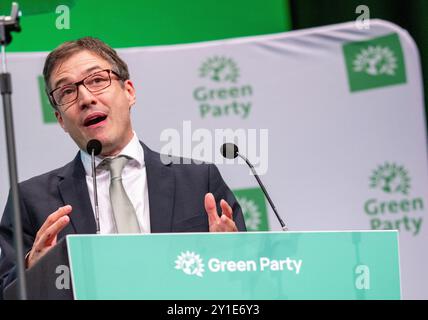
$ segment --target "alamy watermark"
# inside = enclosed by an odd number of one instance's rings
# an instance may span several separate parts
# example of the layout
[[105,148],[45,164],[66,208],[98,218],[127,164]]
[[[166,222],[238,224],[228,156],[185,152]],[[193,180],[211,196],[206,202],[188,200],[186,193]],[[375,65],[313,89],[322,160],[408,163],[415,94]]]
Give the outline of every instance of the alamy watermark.
[[69,30],[70,28],[70,8],[66,5],[60,5],[56,7],[55,13],[58,14],[57,19],[56,17],[55,25],[58,30]]
[[370,29],[370,10],[368,6],[366,5],[358,5],[356,8],[355,12],[356,14],[360,14],[356,19],[355,24],[356,28],[360,30],[363,29]]
[[[241,128],[235,129],[220,129],[210,130],[203,128],[192,129],[191,121],[183,121],[182,132],[174,128],[168,128],[162,131],[160,137],[160,141],[164,143],[159,152],[167,157],[161,157],[162,163],[169,163],[186,164],[195,163],[199,164],[205,162],[217,164],[245,164],[244,160],[238,157],[234,159],[225,159],[220,151],[221,147],[224,143],[235,143],[239,148],[239,152],[247,158],[254,166],[259,175],[263,175],[267,173],[268,167],[268,129],[245,129]],[[180,154],[183,158],[178,157]]]
[[68,290],[72,287],[70,285],[71,279],[70,268],[66,265],[58,265],[56,269],[55,268],[55,273],[59,275],[56,278],[55,285],[58,290]]

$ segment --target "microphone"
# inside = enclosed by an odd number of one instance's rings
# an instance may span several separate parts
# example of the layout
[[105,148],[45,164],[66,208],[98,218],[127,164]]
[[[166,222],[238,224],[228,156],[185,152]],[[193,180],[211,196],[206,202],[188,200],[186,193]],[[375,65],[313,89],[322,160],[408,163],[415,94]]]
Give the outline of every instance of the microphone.
[[266,197],[276,216],[281,226],[283,231],[287,231],[288,229],[283,221],[279,215],[269,195],[259,177],[256,172],[254,167],[245,156],[241,155],[238,148],[235,144],[231,143],[224,143],[220,149],[221,153],[225,158],[230,159],[234,159],[238,156],[244,160],[250,168]]
[[96,233],[100,235],[99,209],[98,204],[97,190],[96,177],[95,160],[95,156],[101,153],[102,147],[102,145],[100,141],[95,139],[91,139],[87,144],[86,150],[88,154],[91,154],[92,169],[93,187],[94,202],[96,221]]

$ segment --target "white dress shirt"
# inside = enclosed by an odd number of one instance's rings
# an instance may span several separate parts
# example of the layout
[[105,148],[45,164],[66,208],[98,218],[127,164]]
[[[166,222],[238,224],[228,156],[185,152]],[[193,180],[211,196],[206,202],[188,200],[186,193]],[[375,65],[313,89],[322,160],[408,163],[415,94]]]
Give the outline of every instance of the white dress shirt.
[[[125,166],[122,172],[122,181],[127,194],[135,209],[140,229],[142,233],[150,233],[150,225],[149,204],[146,169],[144,159],[144,151],[134,131],[133,138],[117,156],[124,155],[131,158]],[[117,233],[113,211],[111,206],[109,193],[110,181],[110,173],[108,169],[96,168],[97,177],[97,184],[99,212],[100,234],[108,234]],[[95,214],[91,158],[91,156],[81,149],[80,153],[82,162],[86,172],[86,180],[90,198],[94,214]],[[98,156],[94,158],[96,167],[97,167],[104,158]]]

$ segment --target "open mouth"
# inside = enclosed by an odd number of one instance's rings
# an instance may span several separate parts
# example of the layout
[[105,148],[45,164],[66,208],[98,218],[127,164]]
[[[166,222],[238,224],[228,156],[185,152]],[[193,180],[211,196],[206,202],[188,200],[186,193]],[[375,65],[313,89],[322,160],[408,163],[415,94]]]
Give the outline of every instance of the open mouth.
[[99,123],[104,121],[107,117],[106,115],[98,114],[97,115],[89,116],[84,122],[84,126],[87,127],[93,126]]

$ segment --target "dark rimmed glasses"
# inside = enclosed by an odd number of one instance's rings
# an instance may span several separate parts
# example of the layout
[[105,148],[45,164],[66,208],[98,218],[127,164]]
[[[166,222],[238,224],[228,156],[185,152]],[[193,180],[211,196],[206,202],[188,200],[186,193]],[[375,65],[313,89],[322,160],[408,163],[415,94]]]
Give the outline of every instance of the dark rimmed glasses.
[[78,99],[78,86],[83,85],[89,92],[94,93],[105,89],[111,85],[111,74],[116,75],[120,81],[120,76],[114,71],[110,69],[106,69],[91,74],[81,80],[77,82],[58,87],[50,92],[49,95],[54,105],[59,108],[63,109],[62,107],[69,105],[74,102]]

